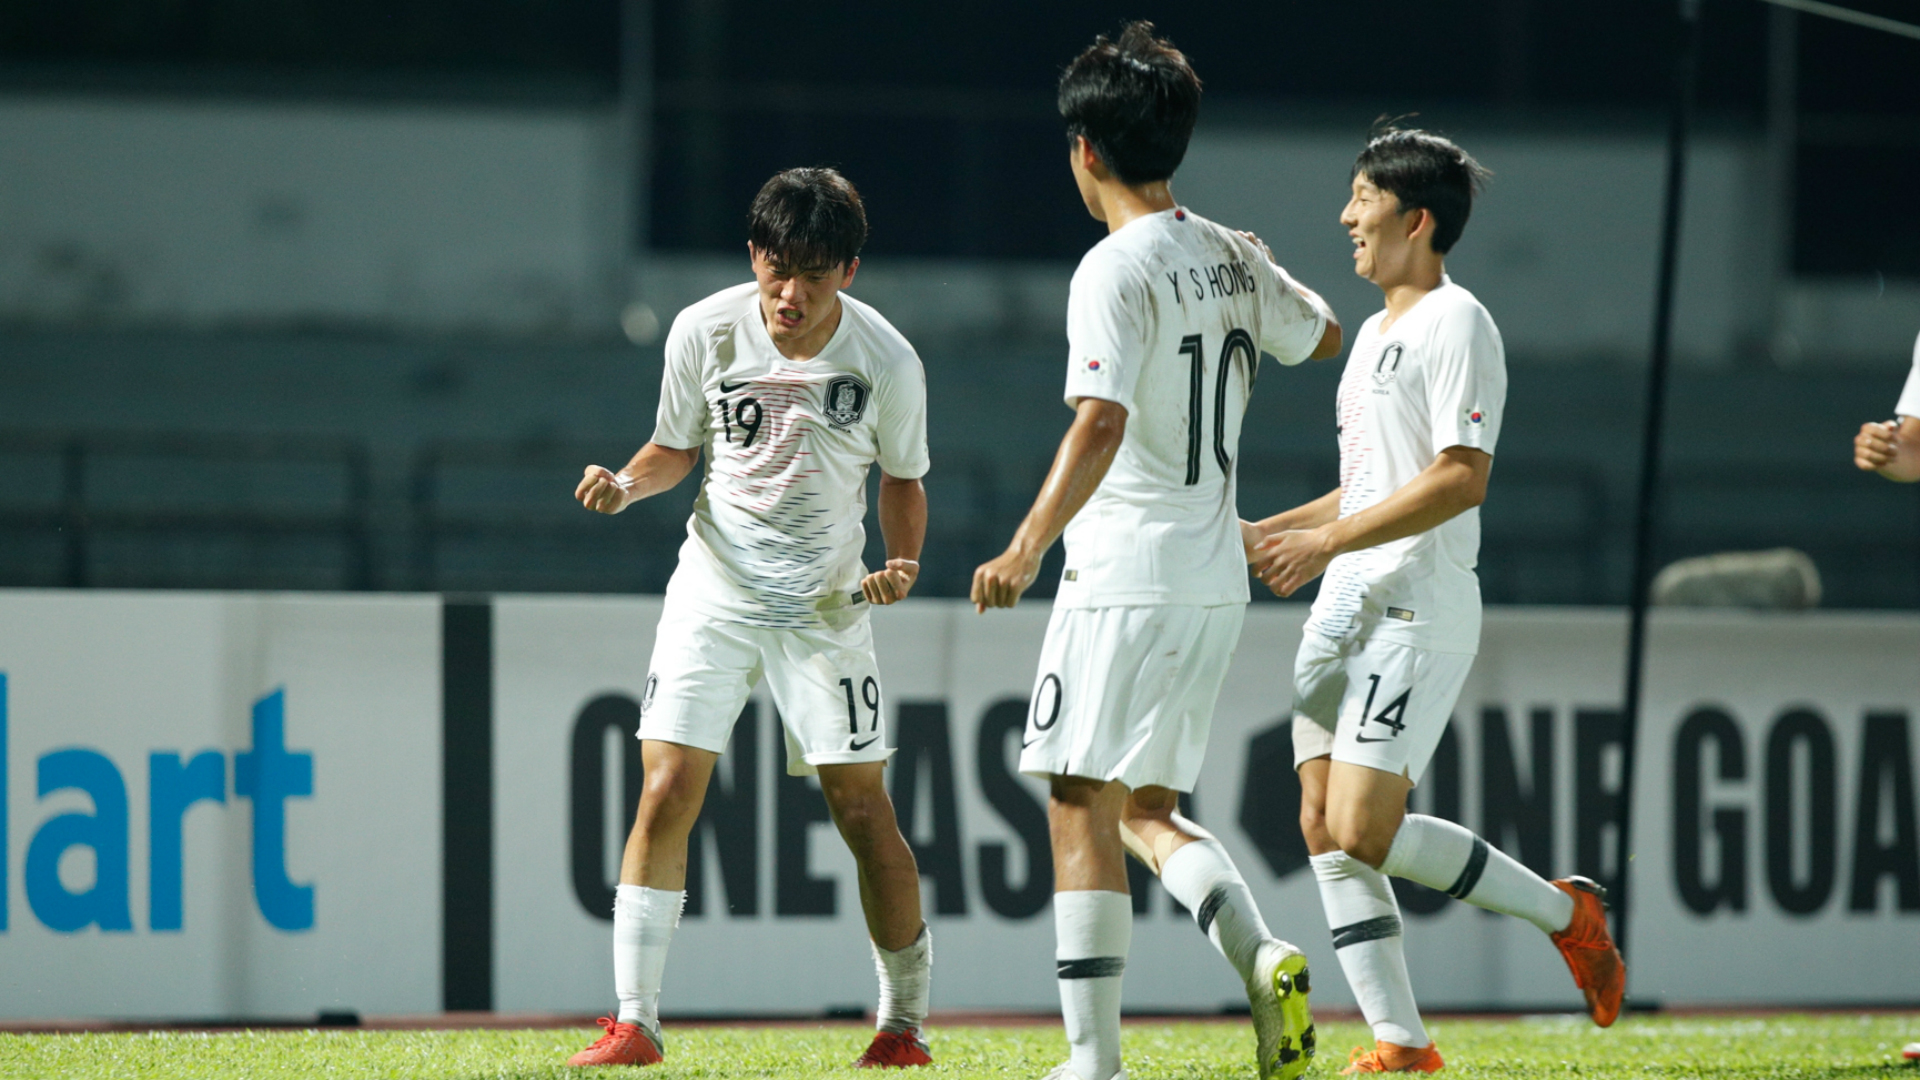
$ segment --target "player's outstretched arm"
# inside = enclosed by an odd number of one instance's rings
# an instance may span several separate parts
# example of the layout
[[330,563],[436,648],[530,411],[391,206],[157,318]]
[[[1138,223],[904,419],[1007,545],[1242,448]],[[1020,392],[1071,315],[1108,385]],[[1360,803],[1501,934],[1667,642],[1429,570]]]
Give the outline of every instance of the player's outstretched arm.
[[1240,234],[1253,243],[1264,258],[1287,282],[1297,292],[1322,315],[1324,322],[1322,336],[1308,356],[1309,360],[1321,360],[1338,356],[1343,346],[1343,333],[1337,316],[1331,307],[1319,294],[1303,285],[1279,267],[1268,245],[1251,231],[1240,230]]
[[1090,397],[1079,400],[1075,420],[1063,440],[1037,499],[1004,554],[976,569],[970,594],[978,613],[992,607],[1012,607],[1035,579],[1043,556],[1095,491],[1106,474],[1123,439],[1127,417],[1127,408],[1115,402]]
[[1243,540],[1250,562],[1258,544],[1269,536],[1291,530],[1313,529],[1338,520],[1342,489],[1337,487],[1326,494],[1307,503],[1264,519],[1252,522],[1244,520],[1240,522]]
[[1320,575],[1335,556],[1414,535],[1431,529],[1484,501],[1493,456],[1483,451],[1455,445],[1442,451],[1426,469],[1379,503],[1351,515],[1310,529],[1279,532],[1260,542],[1251,561],[1257,576],[1277,595],[1287,596]]
[[924,487],[920,479],[904,479],[891,476],[882,469],[878,503],[879,523],[887,551],[887,566],[866,576],[862,582],[862,592],[870,604],[887,605],[906,598],[916,581],[920,568],[918,560],[922,549],[927,521],[927,502]]
[[1308,353],[1308,359],[1316,361],[1336,357],[1341,353],[1344,344],[1342,327],[1331,306],[1320,295],[1295,281],[1294,286],[1324,317],[1325,325],[1322,335],[1312,352]]
[[677,449],[649,442],[617,473],[598,465],[588,465],[574,496],[587,509],[606,514],[617,514],[633,503],[671,489],[685,477],[699,460],[699,448]]
[[1854,462],[1861,471],[1875,472],[1897,482],[1910,483],[1920,480],[1920,418],[1906,417],[1897,420],[1863,424],[1854,441]]

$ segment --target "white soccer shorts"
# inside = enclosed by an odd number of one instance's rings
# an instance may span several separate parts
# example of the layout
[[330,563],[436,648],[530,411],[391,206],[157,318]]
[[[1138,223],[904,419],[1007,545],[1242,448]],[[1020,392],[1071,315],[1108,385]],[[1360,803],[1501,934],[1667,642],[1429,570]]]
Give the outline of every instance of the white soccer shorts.
[[671,742],[720,753],[755,684],[764,676],[785,729],[789,775],[815,775],[820,765],[883,761],[893,755],[868,618],[843,629],[770,629],[726,622],[669,601],[657,629],[638,733],[639,739]]
[[1215,703],[1240,636],[1245,606],[1233,604],[1210,607],[1166,605],[1053,610],[1040,661],[1018,768],[1034,776],[1064,775],[1119,781],[1134,789],[1156,786],[1191,792],[1202,764]]
[[1336,640],[1310,630],[1304,634],[1296,663],[1293,733],[1296,767],[1311,759],[1330,755],[1335,760],[1404,776],[1417,784],[1440,742],[1474,659],[1473,655],[1437,652],[1395,642],[1366,639]]

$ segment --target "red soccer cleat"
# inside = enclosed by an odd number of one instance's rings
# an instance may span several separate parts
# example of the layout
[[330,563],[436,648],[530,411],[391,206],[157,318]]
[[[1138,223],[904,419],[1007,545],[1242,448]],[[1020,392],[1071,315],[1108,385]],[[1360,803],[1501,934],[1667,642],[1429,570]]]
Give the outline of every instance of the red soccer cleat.
[[614,1017],[608,1016],[597,1020],[605,1034],[587,1048],[573,1055],[566,1063],[570,1066],[599,1066],[618,1065],[641,1066],[661,1063],[664,1057],[657,1039],[638,1025],[618,1022]]
[[1374,1051],[1364,1051],[1357,1046],[1350,1052],[1349,1065],[1340,1075],[1386,1072],[1409,1072],[1432,1073],[1440,1071],[1444,1063],[1433,1042],[1422,1048],[1406,1047],[1383,1041],[1377,1041]]
[[1611,938],[1606,918],[1605,889],[1587,878],[1577,876],[1553,881],[1554,885],[1572,897],[1574,904],[1572,921],[1566,929],[1550,935],[1572,972],[1577,986],[1583,991],[1592,1020],[1603,1029],[1615,1022],[1621,1007],[1626,979],[1626,966]]
[[856,1068],[875,1068],[924,1066],[932,1063],[929,1047],[921,1038],[918,1028],[910,1028],[902,1032],[881,1031],[877,1033],[867,1050],[853,1063]]

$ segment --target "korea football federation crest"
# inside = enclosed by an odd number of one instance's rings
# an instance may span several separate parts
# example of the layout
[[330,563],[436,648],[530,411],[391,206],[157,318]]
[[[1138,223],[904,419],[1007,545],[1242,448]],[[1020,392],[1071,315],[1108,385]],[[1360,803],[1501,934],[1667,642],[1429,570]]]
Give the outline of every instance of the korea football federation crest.
[[870,390],[861,380],[851,376],[841,376],[829,381],[825,392],[824,415],[837,428],[847,428],[858,422],[863,417]]
[[1385,385],[1396,380],[1399,366],[1403,357],[1404,348],[1401,343],[1395,342],[1386,346],[1382,351],[1372,374],[1374,380],[1377,384]]

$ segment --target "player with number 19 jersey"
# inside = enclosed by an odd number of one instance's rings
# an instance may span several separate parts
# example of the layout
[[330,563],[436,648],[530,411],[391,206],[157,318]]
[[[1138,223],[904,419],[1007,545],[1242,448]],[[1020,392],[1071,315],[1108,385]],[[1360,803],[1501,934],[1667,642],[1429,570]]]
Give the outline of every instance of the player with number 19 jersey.
[[1139,217],[1089,250],[1073,278],[1068,308],[1069,366],[1065,397],[1070,407],[1086,396],[1114,401],[1128,411],[1125,438],[1101,485],[1065,530],[1066,572],[1054,604],[1069,608],[1169,604],[1208,606],[1248,602],[1248,577],[1236,506],[1235,467],[1242,422],[1263,354],[1289,366],[1305,360],[1325,331],[1325,319],[1257,242],[1182,208]]
[[784,357],[768,335],[753,282],[714,294],[680,313],[669,335],[654,442],[674,448],[702,448],[706,472],[667,596],[674,603],[729,622],[781,630],[845,626],[866,612],[860,593],[867,475],[876,461],[889,476],[914,479],[928,472],[925,378],[919,359],[908,341],[874,308],[842,292],[843,321],[821,354],[802,362]]
[[720,753],[754,683],[766,679],[787,730],[789,773],[808,776],[820,765],[883,760],[891,754],[862,581],[867,476],[876,460],[888,475],[913,480],[928,471],[924,373],[912,346],[875,309],[841,292],[841,321],[820,353],[802,361],[785,357],[768,334],[755,282],[721,291],[683,310],[670,331],[653,443],[676,449],[700,449],[705,471],[656,635],[638,736]]
[[[688,845],[714,771],[756,686],[764,682],[784,736],[788,776],[818,775],[822,794],[855,863],[880,989],[875,1035],[858,1065],[923,1066],[933,1061],[922,1036],[931,970],[931,939],[921,912],[918,870],[884,784],[884,762],[893,753],[868,608],[906,599],[917,577],[926,519],[925,379],[918,358],[906,340],[872,308],[848,295],[868,231],[863,201],[851,182],[832,168],[795,168],[777,173],[761,187],[746,216],[751,281],[710,295],[679,313],[668,336],[654,435],[619,473],[589,464],[574,495],[589,510],[609,514],[673,489],[702,460],[706,467],[652,643],[637,728],[645,780],[613,897],[613,976],[619,1011],[600,1020],[605,1034],[568,1060],[568,1066],[650,1065],[664,1059],[658,1004],[668,951],[688,895]],[[867,484],[875,462],[882,467],[877,498],[887,564],[870,575],[862,567]]]

